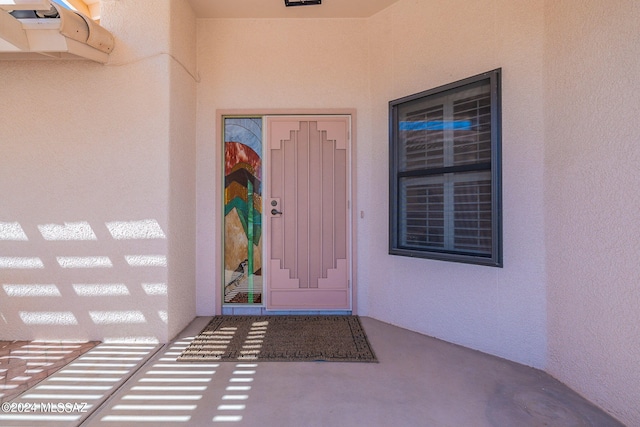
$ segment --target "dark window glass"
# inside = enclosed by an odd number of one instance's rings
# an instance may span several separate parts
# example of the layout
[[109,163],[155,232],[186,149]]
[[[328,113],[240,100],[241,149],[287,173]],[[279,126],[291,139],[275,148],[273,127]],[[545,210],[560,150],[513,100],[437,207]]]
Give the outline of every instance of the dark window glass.
[[502,266],[501,240],[500,141],[500,69],[481,75],[390,102],[390,253],[394,254]]

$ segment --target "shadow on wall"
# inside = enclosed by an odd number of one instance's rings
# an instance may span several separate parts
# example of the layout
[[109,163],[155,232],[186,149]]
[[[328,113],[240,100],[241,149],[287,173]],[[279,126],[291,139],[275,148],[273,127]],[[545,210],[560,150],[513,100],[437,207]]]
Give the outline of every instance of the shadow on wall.
[[153,342],[166,341],[167,307],[166,235],[155,218],[130,221],[112,221],[92,227],[88,221],[68,222],[61,224],[35,224],[30,227],[19,222],[0,222],[0,339],[62,339],[101,340],[107,342]]

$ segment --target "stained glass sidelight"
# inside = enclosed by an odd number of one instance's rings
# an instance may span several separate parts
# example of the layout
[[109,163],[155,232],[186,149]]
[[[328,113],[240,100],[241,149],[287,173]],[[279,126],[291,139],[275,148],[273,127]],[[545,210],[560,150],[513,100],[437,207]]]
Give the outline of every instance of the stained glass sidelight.
[[224,156],[225,160],[224,219],[224,304],[261,304],[263,287],[262,272],[262,118],[248,118],[228,117],[224,119]]

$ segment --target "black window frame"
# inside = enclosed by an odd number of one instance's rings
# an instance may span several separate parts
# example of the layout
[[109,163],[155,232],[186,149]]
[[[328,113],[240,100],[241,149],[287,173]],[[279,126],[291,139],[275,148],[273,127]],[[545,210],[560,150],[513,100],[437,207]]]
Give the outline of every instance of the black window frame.
[[[501,68],[494,70],[398,99],[389,102],[389,155],[390,159],[389,180],[389,254],[394,255],[467,263],[498,267],[503,267],[502,216],[502,208],[501,109]],[[409,226],[401,221],[400,181],[409,177],[420,177],[441,175],[443,182],[456,174],[483,170],[486,177],[490,170],[491,240],[487,246],[491,250],[487,253],[482,253],[452,248],[439,248],[416,244],[412,245],[401,244],[400,233],[405,226],[405,236]],[[401,168],[401,149],[409,149],[402,145],[401,136],[399,110],[420,101],[428,102],[453,94],[466,88],[484,84],[489,84],[490,112],[490,160],[463,165],[424,167],[411,170]],[[443,231],[443,239],[454,239],[455,235],[451,235],[455,230]],[[452,193],[449,200],[453,200],[455,191],[450,189]],[[425,152],[429,149],[425,141]],[[405,217],[408,208],[404,206]],[[443,137],[443,146],[447,143]],[[443,213],[447,207],[442,207]]]

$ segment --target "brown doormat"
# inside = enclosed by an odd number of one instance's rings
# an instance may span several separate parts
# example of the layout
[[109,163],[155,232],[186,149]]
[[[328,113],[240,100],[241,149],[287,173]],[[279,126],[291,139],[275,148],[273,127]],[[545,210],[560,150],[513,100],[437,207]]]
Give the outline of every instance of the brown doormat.
[[210,322],[176,360],[181,361],[323,361],[346,362],[378,362],[358,317],[343,315],[312,316],[300,315],[273,315],[271,316],[215,316]]

